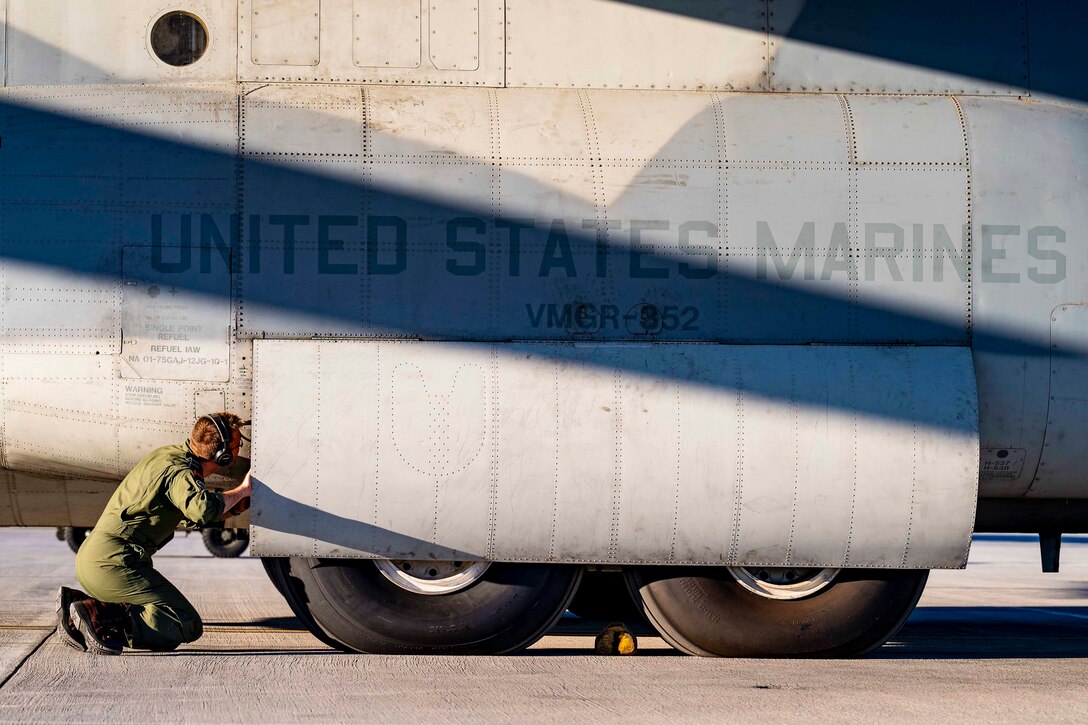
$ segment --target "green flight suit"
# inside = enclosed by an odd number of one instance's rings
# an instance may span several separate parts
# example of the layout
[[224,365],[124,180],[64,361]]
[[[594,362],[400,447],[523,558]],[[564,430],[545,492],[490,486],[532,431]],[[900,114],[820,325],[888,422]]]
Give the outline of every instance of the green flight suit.
[[223,514],[224,500],[221,494],[205,489],[199,461],[186,444],[161,447],[152,452],[137,464],[119,485],[94,528],[81,547],[76,557],[76,575],[89,596],[104,602],[129,604],[132,623],[128,647],[164,651],[195,640],[202,636],[203,626],[199,614],[178,589],[152,567],[151,556],[172,539],[178,524],[189,526],[205,525],[219,520]]

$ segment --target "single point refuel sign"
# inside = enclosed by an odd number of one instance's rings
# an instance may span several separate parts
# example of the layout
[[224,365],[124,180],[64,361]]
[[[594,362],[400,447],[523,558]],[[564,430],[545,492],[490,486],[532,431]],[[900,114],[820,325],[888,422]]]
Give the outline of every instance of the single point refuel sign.
[[175,272],[161,264],[152,264],[152,255],[169,253],[161,248],[126,246],[123,251],[124,278],[122,308],[122,377],[164,380],[223,381],[229,380],[230,326],[230,264],[219,252],[203,256],[205,264],[195,265],[181,272]]

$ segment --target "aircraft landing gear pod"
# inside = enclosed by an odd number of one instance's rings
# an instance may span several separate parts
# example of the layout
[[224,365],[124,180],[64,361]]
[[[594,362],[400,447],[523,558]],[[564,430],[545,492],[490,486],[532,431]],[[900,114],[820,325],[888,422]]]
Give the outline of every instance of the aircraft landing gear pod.
[[662,637],[682,651],[702,655],[837,656],[861,653],[883,643],[903,622],[920,596],[929,569],[964,566],[974,519],[978,474],[977,401],[970,349],[953,347],[802,346],[256,340],[255,351],[253,551],[276,559],[274,580],[315,635],[342,649],[369,652],[502,653],[525,647],[544,634],[570,603],[585,564],[623,567],[629,587]]

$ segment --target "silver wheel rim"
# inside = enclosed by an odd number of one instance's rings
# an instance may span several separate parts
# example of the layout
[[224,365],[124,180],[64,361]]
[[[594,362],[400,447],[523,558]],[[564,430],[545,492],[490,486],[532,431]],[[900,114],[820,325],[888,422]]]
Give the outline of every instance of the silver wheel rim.
[[832,582],[840,570],[832,568],[777,567],[728,567],[728,571],[741,586],[753,593],[766,598],[778,600],[793,600],[805,598],[822,590]]
[[491,563],[486,561],[432,561],[410,560],[375,560],[375,566],[388,580],[397,586],[413,593],[425,595],[445,595],[462,590],[479,580]]

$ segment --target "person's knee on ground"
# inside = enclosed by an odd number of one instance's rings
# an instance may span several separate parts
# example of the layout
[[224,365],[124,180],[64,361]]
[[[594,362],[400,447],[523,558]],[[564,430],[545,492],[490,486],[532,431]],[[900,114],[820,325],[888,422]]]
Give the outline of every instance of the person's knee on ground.
[[180,624],[181,640],[178,644],[186,644],[194,642],[203,636],[203,622],[198,612],[190,606],[185,608],[176,609]]
[[134,610],[133,627],[130,646],[134,648],[154,651],[171,651],[183,644],[194,642],[203,635],[203,623],[197,611],[186,602],[145,605]]

